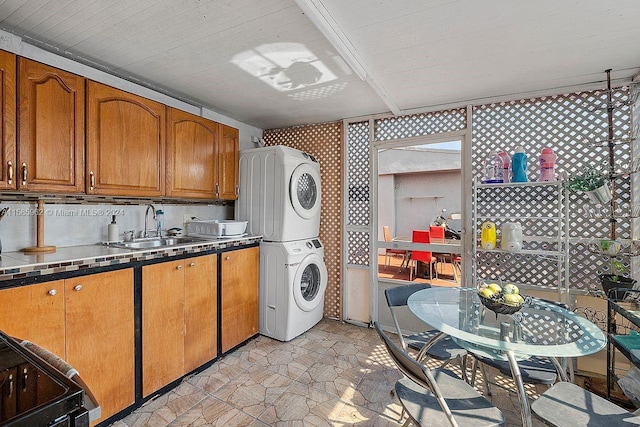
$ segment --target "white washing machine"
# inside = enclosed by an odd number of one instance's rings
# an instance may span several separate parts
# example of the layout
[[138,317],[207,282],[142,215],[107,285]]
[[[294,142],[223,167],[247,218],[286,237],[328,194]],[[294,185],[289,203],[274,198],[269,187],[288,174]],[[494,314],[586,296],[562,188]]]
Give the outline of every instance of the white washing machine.
[[324,260],[324,249],[318,238],[284,242],[260,242],[260,279],[259,332],[263,335],[282,341],[288,341],[307,331],[319,322],[323,316],[324,295],[327,284],[327,272]]
[[314,157],[302,151],[283,146],[273,146],[240,151],[239,171],[239,197],[236,206],[236,219],[248,221],[247,232],[254,235],[262,235],[264,241],[287,241],[313,238],[319,236],[321,194],[320,165]]

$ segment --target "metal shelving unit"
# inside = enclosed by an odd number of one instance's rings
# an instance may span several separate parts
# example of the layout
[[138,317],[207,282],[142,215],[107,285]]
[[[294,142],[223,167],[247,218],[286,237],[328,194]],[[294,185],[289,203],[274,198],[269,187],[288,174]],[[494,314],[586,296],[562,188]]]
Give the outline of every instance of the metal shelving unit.
[[[477,237],[473,249],[473,273],[474,286],[478,285],[478,280],[500,280],[513,283],[524,289],[531,288],[540,288],[557,290],[558,300],[568,302],[569,280],[569,208],[567,191],[564,181],[493,184],[484,184],[473,181],[473,195],[474,207],[472,213],[473,235]],[[496,249],[486,250],[480,246],[480,231],[484,221],[494,221],[498,232],[504,222],[520,222],[523,230],[523,247],[520,251],[511,252],[500,249],[499,242]]]

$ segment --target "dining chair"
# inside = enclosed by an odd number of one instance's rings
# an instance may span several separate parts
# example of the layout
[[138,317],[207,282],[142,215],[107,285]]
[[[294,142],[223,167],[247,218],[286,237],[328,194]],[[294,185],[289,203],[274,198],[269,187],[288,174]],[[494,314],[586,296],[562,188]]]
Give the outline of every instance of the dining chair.
[[[412,250],[411,255],[410,280],[413,280],[413,271],[415,270],[417,277],[417,265],[418,261],[426,263],[429,269],[429,279],[433,281],[433,272],[437,280],[437,270],[433,269],[437,261],[431,251],[424,251]],[[431,243],[430,236],[430,232],[425,230],[413,230],[412,235],[412,243]]]
[[494,406],[471,386],[447,369],[437,368],[432,370],[414,359],[394,343],[390,339],[382,330],[378,322],[373,322],[376,330],[383,341],[390,356],[404,377],[396,382],[395,391],[404,411],[408,413],[408,418],[403,427],[413,423],[419,426],[502,426],[506,425],[504,416],[500,410]]
[[[445,244],[445,227],[436,225],[430,225],[429,230],[431,243],[438,243]],[[444,273],[444,263],[445,265],[450,258],[451,260],[452,254],[442,253],[434,253],[433,255],[436,259],[437,263],[441,264],[440,271],[442,273]]]
[[621,407],[607,400],[572,383],[566,382],[558,382],[539,396],[531,405],[532,412],[546,424],[551,426],[562,427],[607,426],[605,427],[640,425],[640,418]]
[[[389,260],[390,256],[402,255],[403,259],[403,263],[401,264],[401,268],[407,255],[407,250],[392,249],[388,248],[385,251],[385,267],[389,267]],[[383,228],[383,234],[385,242],[391,242],[392,240],[390,234],[389,226],[385,225]]]
[[[385,290],[385,295],[388,306],[390,310],[392,319],[396,328],[400,343],[404,351],[410,348],[419,352],[428,343],[440,333],[438,330],[431,330],[404,336],[398,320],[396,311],[407,306],[408,299],[412,294],[421,290],[431,288],[431,285],[427,283],[417,283],[392,287]],[[450,360],[459,359],[464,373],[466,365],[465,360],[467,351],[454,342],[449,336],[445,336],[427,349],[426,353],[427,357],[446,362],[440,367],[444,367]]]

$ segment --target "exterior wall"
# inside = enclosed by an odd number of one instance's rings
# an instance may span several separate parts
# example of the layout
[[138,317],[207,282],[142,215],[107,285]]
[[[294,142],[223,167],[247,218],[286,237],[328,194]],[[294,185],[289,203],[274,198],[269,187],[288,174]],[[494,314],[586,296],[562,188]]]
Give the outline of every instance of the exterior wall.
[[284,145],[310,153],[319,161],[321,170],[322,197],[321,208],[320,239],[323,243],[325,251],[325,261],[328,273],[328,283],[325,295],[324,316],[337,319],[342,318],[342,235],[343,190],[342,153],[342,122],[330,123],[264,131],[263,138],[267,145]]

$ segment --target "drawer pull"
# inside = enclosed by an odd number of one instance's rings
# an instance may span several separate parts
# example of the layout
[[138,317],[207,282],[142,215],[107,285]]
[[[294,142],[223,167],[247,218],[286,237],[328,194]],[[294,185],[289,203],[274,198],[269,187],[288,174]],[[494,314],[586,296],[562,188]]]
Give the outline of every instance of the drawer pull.
[[182,265],[178,265],[176,268],[178,269],[176,270],[181,270],[182,269]]
[[49,296],[55,296],[57,294],[57,290],[56,289],[52,289],[47,292]]
[[79,284],[75,286],[74,289],[75,291],[79,291],[82,290],[83,286],[80,284]]
[[27,167],[26,163],[22,163],[22,185],[26,185],[27,177]]
[[95,176],[93,171],[90,171],[90,191],[93,191],[95,186]]
[[194,267],[195,265],[194,261],[193,263],[192,261],[189,265],[190,267]]
[[229,261],[231,259],[230,256],[226,256],[225,259],[225,260]]

